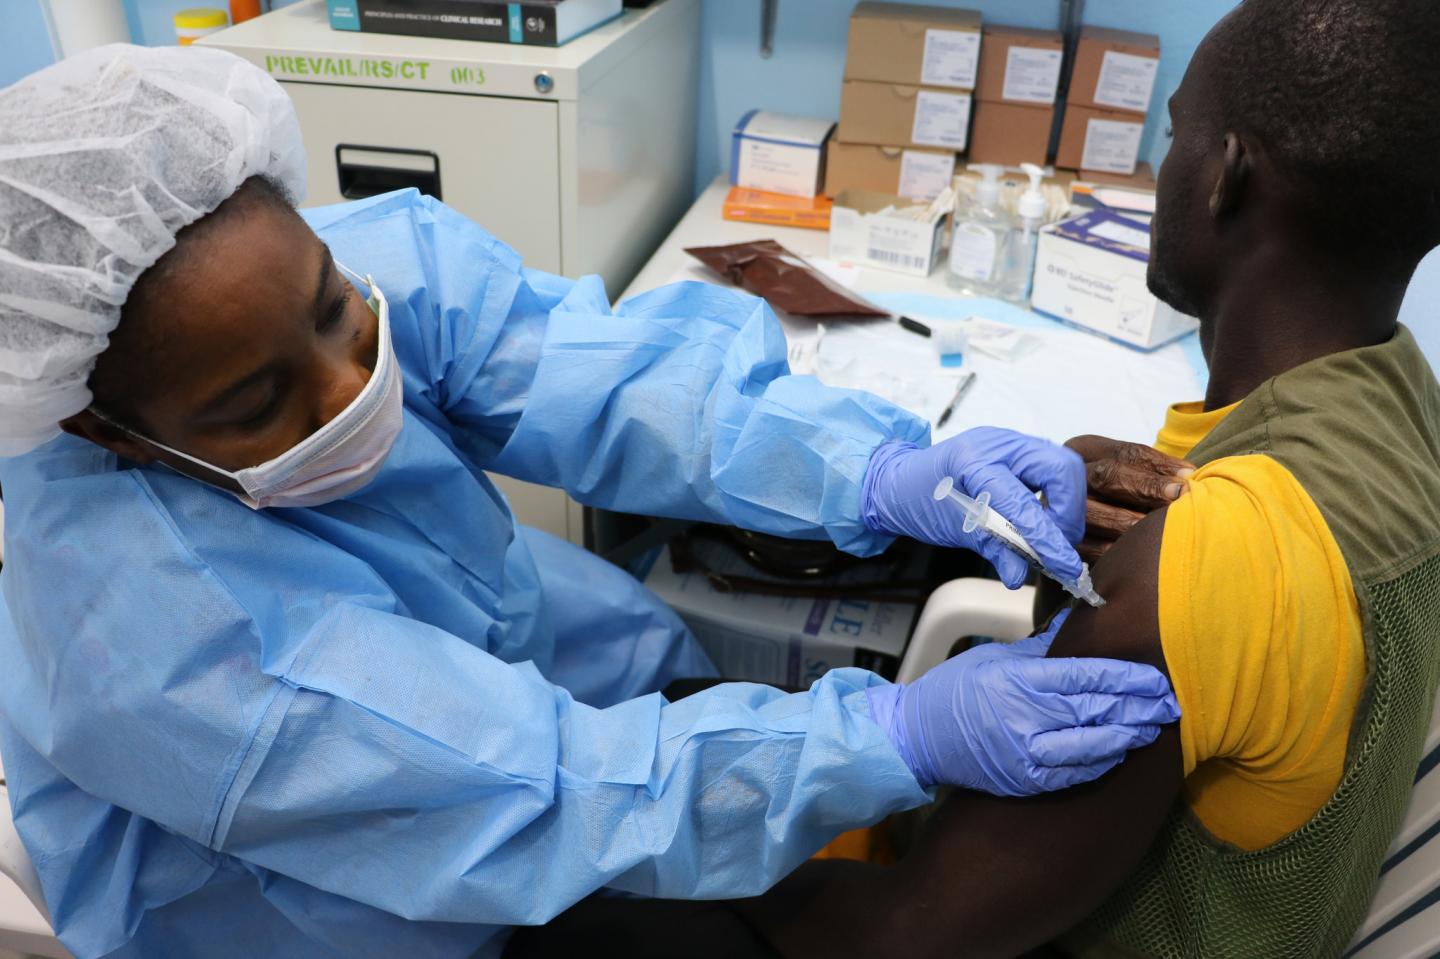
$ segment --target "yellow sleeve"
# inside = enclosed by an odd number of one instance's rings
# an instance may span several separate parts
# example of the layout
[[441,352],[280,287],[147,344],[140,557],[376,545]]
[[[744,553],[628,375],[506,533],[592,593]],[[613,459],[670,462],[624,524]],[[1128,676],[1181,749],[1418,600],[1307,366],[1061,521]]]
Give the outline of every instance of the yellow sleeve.
[[1307,822],[1331,796],[1341,776],[1349,734],[1364,684],[1365,657],[1361,619],[1348,568],[1316,505],[1282,465],[1262,454],[1221,459],[1196,471],[1185,496],[1168,508],[1160,556],[1158,608],[1160,634],[1169,671],[1183,714],[1180,726],[1187,800],[1200,821],[1217,837],[1247,850],[1267,846]]

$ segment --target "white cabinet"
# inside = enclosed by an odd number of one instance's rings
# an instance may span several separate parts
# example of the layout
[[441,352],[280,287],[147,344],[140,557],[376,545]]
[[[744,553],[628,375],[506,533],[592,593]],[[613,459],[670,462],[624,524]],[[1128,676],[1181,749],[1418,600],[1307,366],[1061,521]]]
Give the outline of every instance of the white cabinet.
[[[699,0],[660,0],[645,10],[633,10],[558,49],[331,30],[323,0],[308,0],[244,23],[200,41],[242,55],[279,79],[294,100],[305,139],[308,162],[308,205],[365,197],[409,185],[438,196],[517,249],[529,266],[574,277],[597,272],[614,298],[620,294],[687,209],[692,198],[698,68]],[[559,492],[500,480],[521,521],[577,542],[583,539],[582,510]]]

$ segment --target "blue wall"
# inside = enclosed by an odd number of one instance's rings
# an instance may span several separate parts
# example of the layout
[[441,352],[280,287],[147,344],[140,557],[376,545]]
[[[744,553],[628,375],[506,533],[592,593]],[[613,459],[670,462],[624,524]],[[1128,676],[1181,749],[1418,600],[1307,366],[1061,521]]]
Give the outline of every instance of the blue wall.
[[50,38],[37,0],[0,0],[0,86],[4,86],[53,62],[53,56]]

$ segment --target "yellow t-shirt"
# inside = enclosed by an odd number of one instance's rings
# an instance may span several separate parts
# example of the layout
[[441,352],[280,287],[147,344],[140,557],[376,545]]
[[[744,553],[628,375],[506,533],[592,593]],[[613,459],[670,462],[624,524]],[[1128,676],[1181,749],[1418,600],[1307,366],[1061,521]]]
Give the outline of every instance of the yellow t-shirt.
[[[1184,792],[1192,811],[1214,836],[1248,851],[1270,845],[1310,820],[1337,788],[1366,674],[1361,618],[1348,567],[1317,506],[1286,468],[1269,457],[1259,454],[1224,458],[1205,465],[1191,477],[1187,493],[1168,508],[1160,556],[1158,618],[1164,654],[1182,711],[1180,730],[1185,775]],[[1198,403],[1172,406],[1156,447],[1182,458],[1235,407],[1204,413]]]

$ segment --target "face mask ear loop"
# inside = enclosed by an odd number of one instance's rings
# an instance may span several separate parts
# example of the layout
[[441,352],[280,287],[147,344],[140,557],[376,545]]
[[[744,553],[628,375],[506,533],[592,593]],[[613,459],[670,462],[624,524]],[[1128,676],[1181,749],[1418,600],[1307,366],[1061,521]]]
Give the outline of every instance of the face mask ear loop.
[[238,483],[237,477],[229,471],[224,470],[194,456],[161,443],[135,430],[121,424],[92,406],[87,409],[103,422],[129,436],[155,448],[176,456],[216,474]]
[[[182,459],[217,477],[222,477],[240,488],[246,498],[250,497],[237,475],[177,449],[165,445],[135,430],[121,424],[92,405],[87,408],[97,419],[135,439]],[[241,495],[235,491],[216,483],[212,480],[186,473],[158,458],[157,463],[178,475],[194,480],[202,482],[233,495]]]
[[372,298],[374,295],[374,284],[370,277],[361,275],[336,259],[332,256],[332,260],[337,267],[352,279],[358,283],[364,284],[369,291]]

